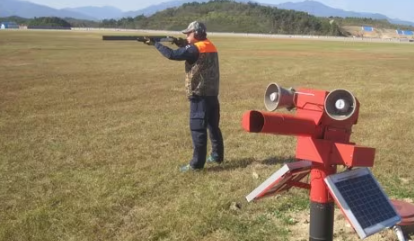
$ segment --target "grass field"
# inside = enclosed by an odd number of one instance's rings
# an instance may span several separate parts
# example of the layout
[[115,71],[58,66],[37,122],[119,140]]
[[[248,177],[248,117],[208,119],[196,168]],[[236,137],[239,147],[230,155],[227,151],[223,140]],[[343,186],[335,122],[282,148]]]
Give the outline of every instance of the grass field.
[[[19,240],[43,241],[52,240],[82,241],[87,240],[200,240],[204,241],[263,240],[308,240],[309,200],[307,191],[294,189],[290,192],[255,203],[246,203],[245,196],[288,161],[295,157],[295,137],[246,133],[241,127],[241,114],[250,109],[264,110],[263,101],[264,90],[271,81],[286,87],[304,87],[328,90],[344,88],[352,92],[361,102],[359,123],[353,127],[352,142],[377,149],[373,173],[391,198],[413,201],[414,139],[414,49],[412,45],[372,43],[332,42],[251,38],[213,37],[219,52],[221,68],[221,124],[225,145],[225,163],[221,166],[207,166],[204,172],[179,174],[177,166],[188,162],[192,152],[188,121],[188,104],[184,90],[184,63],[170,61],[161,56],[155,48],[136,42],[114,42],[101,40],[101,32],[15,31],[0,31],[0,240],[8,241]],[[335,211],[335,240],[360,240],[346,224],[339,211]],[[385,231],[366,240],[393,240]],[[242,208],[233,208],[235,202]]]

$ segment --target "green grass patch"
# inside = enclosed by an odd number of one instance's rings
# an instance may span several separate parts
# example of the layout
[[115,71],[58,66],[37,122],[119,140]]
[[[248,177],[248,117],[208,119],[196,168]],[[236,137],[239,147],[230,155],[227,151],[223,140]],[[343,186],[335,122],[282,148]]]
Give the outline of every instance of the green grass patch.
[[[309,210],[308,192],[296,189],[282,195],[247,204],[244,197],[295,155],[295,137],[245,133],[241,127],[241,118],[244,112],[251,109],[264,110],[263,97],[265,87],[272,81],[284,87],[303,87],[327,90],[344,88],[355,94],[361,104],[359,122],[353,127],[352,141],[362,145],[377,148],[373,172],[391,198],[414,200],[413,184],[414,150],[411,146],[414,140],[414,87],[414,49],[409,44],[336,42],[258,38],[211,37],[218,47],[221,66],[221,124],[225,145],[225,163],[220,167],[208,166],[204,172],[183,174],[178,173],[178,166],[188,162],[192,153],[192,147],[188,125],[188,104],[184,88],[184,62],[167,61],[153,48],[137,42],[113,42],[100,40],[103,32],[37,31],[0,31],[0,240],[123,240],[215,240],[299,240],[307,235],[308,228],[294,228],[304,222],[296,216]],[[241,208],[230,208],[237,202]],[[357,238],[356,233],[347,237]]]

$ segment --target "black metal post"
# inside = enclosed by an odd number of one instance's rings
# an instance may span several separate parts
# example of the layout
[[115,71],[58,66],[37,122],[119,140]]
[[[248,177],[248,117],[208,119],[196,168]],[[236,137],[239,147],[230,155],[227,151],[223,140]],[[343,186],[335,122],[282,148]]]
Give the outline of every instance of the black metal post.
[[323,203],[311,202],[310,209],[310,230],[309,241],[332,241],[333,239],[334,212],[334,202]]

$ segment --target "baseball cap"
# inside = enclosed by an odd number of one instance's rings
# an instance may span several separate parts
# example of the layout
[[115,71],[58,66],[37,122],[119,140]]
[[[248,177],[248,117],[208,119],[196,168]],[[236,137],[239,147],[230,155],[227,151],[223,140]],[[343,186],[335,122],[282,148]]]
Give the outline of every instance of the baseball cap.
[[194,31],[206,32],[206,27],[203,23],[196,21],[192,21],[194,22],[191,22],[185,30],[182,30],[182,33],[186,34]]

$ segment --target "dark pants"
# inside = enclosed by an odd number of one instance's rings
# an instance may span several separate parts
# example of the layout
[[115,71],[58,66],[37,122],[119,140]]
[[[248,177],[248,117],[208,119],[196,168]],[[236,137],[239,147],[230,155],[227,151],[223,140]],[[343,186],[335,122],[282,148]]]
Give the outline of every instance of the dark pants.
[[203,97],[195,96],[189,97],[190,103],[190,118],[189,122],[193,144],[193,157],[190,164],[193,168],[200,169],[204,167],[206,161],[207,149],[207,128],[208,130],[212,148],[211,155],[215,157],[218,162],[223,161],[224,155],[224,149],[222,133],[219,127],[220,117],[220,106],[218,98],[215,96],[207,96]]

